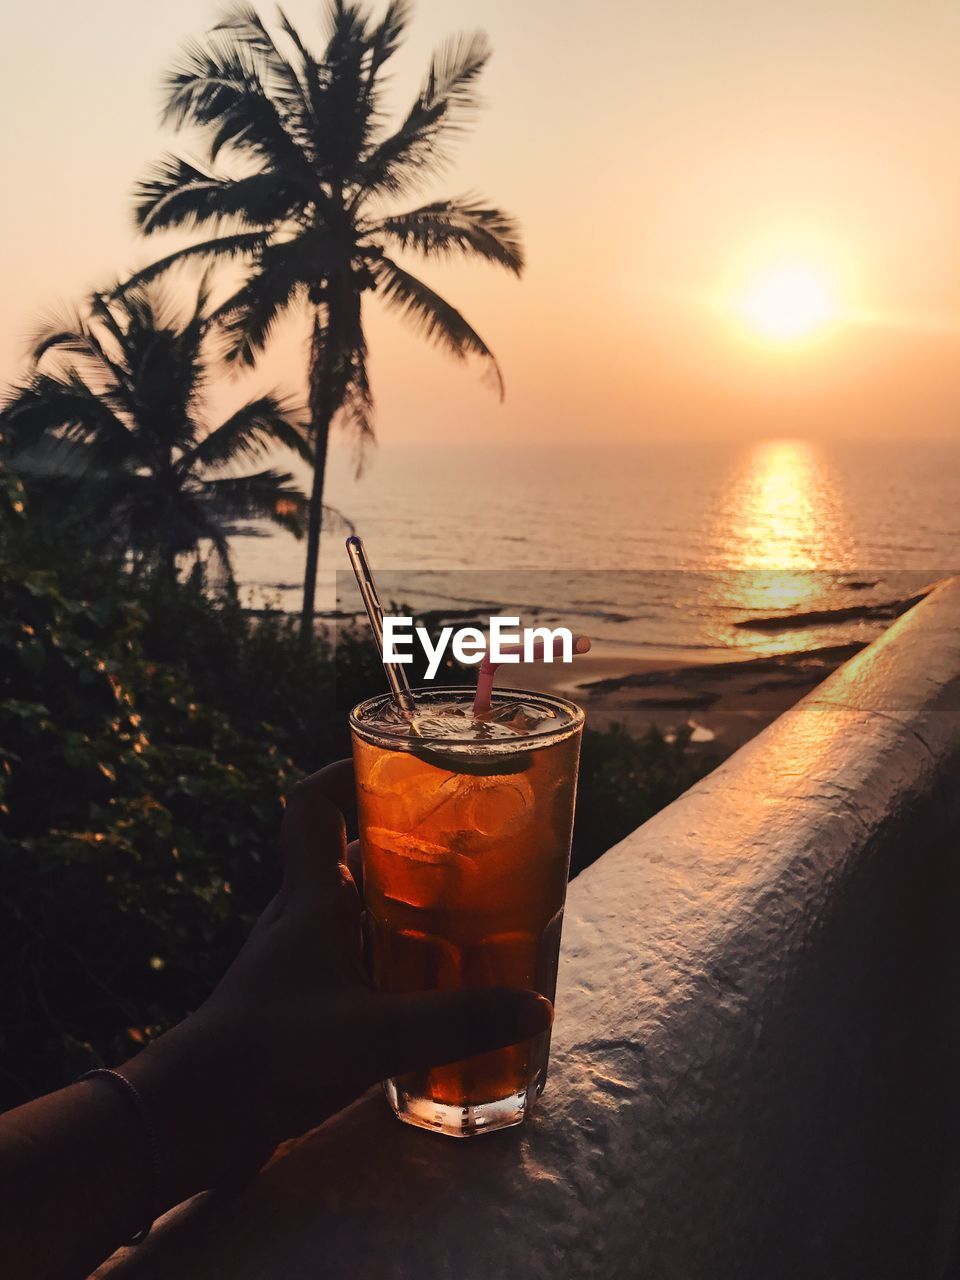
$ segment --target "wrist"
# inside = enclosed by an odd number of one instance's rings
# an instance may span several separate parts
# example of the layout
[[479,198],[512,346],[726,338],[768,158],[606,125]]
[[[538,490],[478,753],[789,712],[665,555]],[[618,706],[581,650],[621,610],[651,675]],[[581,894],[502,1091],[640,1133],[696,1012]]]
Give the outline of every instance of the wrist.
[[140,1092],[124,1074],[113,1069],[100,1067],[89,1071],[79,1078],[78,1084],[100,1081],[114,1092],[114,1098],[121,1098],[125,1101],[127,1122],[122,1126],[114,1124],[114,1129],[123,1128],[128,1136],[128,1146],[131,1142],[138,1149],[144,1185],[143,1208],[138,1229],[128,1237],[127,1244],[139,1244],[148,1234],[159,1211],[157,1200],[158,1182],[158,1148],[152,1120]]
[[199,1012],[165,1034],[121,1069],[141,1096],[156,1135],[158,1171],[157,1188],[158,1213],[198,1193],[255,1173],[269,1156],[272,1146],[254,1130],[227,1052],[221,1059],[210,1053],[210,1041],[223,1042],[222,1032],[205,1026],[204,1014]]

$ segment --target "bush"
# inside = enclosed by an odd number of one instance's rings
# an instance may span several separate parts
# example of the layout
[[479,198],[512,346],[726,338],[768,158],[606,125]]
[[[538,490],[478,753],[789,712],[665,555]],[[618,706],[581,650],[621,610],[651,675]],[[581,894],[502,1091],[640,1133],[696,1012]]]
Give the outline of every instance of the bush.
[[[5,1103],[60,1084],[97,1062],[122,1055],[196,1006],[229,961],[276,881],[274,849],[281,796],[297,772],[266,726],[254,737],[221,709],[200,701],[183,665],[158,662],[144,653],[145,611],[117,589],[93,602],[67,597],[49,569],[22,568],[4,554],[0,561],[0,1052]],[[9,482],[0,494],[8,521],[22,519],[22,501]]]
[[711,755],[692,755],[688,750],[689,730],[680,731],[671,742],[653,726],[642,738],[632,737],[622,725],[615,725],[605,732],[585,730],[582,748],[571,870],[573,876],[680,795],[708,772],[718,761]]

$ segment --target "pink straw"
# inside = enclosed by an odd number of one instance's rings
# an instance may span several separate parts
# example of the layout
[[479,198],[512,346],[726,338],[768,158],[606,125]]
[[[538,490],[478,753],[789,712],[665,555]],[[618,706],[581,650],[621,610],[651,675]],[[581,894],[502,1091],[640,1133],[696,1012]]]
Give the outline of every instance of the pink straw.
[[[495,673],[501,663],[492,661],[486,655],[479,666],[477,689],[473,709],[474,716],[486,715],[491,709]],[[574,654],[584,654],[590,650],[591,644],[589,637],[582,635],[573,636],[572,650]],[[541,638],[534,641],[533,652],[533,661],[544,661],[544,646]],[[556,637],[551,644],[551,657],[556,658],[562,656],[563,642]],[[523,645],[504,646],[501,651],[508,654],[523,654]]]

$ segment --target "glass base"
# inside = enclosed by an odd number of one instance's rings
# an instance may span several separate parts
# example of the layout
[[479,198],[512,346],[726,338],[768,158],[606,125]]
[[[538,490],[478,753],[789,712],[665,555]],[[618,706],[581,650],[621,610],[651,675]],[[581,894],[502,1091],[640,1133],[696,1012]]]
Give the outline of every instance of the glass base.
[[383,1087],[388,1101],[395,1114],[404,1123],[453,1137],[468,1138],[520,1125],[531,1110],[533,1098],[528,1090],[519,1091],[504,1098],[479,1104],[461,1106],[433,1101],[428,1098],[416,1097],[404,1091],[397,1080],[386,1080]]

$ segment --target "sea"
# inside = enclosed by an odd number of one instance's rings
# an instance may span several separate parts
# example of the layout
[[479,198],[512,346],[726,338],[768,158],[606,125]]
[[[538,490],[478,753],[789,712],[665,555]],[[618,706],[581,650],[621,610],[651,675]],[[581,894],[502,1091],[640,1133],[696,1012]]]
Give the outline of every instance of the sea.
[[[590,636],[599,653],[704,661],[802,651],[873,639],[910,599],[960,566],[960,442],[839,442],[778,438],[728,442],[613,442],[599,438],[579,445],[521,442],[401,444],[391,441],[371,450],[358,477],[348,441],[333,440],[328,476],[318,604],[321,618],[354,616],[360,607],[344,553],[344,536],[354,530],[363,537],[387,610],[437,620],[506,614],[528,625],[563,624]],[[299,609],[304,544],[285,532],[261,525],[245,527],[230,542],[242,598],[251,608]]]

